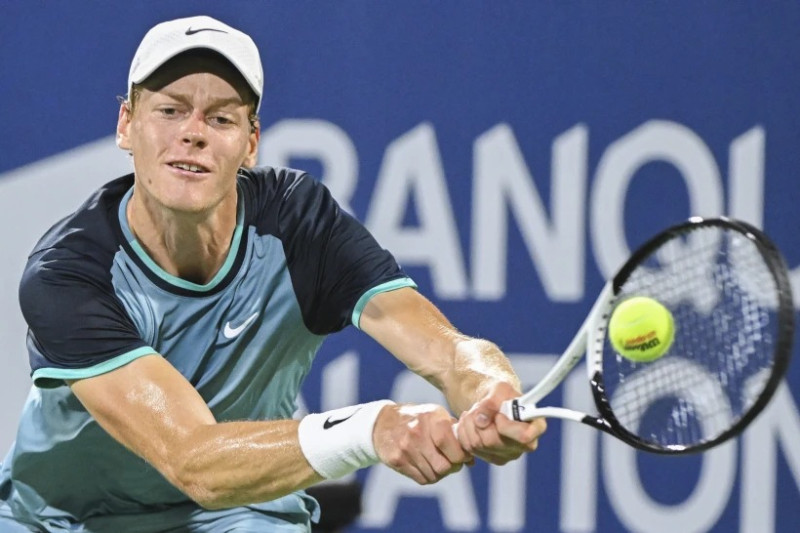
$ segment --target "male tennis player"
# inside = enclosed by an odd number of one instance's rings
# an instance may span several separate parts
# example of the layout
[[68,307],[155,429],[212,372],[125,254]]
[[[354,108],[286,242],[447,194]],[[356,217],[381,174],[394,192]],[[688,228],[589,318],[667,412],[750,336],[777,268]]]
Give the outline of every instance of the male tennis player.
[[[262,67],[256,46],[249,36],[206,16],[158,24],[146,34],[131,63],[127,99],[120,105],[117,144],[132,154],[134,173],[108,183],[43,237],[30,256],[20,287],[21,308],[29,326],[28,347],[34,385],[23,412],[17,438],[0,471],[0,532],[222,532],[307,531],[318,514],[317,503],[301,489],[381,461],[419,483],[434,483],[478,456],[500,465],[535,447],[545,423],[517,423],[497,414],[499,403],[518,394],[519,382],[496,345],[458,333],[362,226],[341,210],[321,183],[296,170],[255,166],[259,135],[258,111],[262,93]],[[460,420],[456,437],[451,416],[443,407],[376,401],[292,420],[298,390],[324,337],[351,324],[367,333],[413,370],[440,388]]]

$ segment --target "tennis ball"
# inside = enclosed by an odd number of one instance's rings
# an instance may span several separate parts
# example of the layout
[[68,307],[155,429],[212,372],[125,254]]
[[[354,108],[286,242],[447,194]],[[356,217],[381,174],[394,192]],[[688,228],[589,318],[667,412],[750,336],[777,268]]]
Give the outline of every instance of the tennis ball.
[[631,297],[618,304],[614,310],[609,322],[608,331],[610,341],[615,350],[624,357],[635,362],[652,362],[665,354],[674,340],[674,321],[671,312],[659,302],[651,298],[645,297]]

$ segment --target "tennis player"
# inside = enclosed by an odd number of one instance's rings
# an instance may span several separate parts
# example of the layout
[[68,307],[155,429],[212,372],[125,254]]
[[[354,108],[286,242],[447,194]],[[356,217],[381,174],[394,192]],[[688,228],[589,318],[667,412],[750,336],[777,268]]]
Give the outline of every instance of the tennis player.
[[[535,448],[545,422],[518,423],[497,414],[500,402],[519,394],[519,383],[502,352],[492,343],[462,335],[415,288],[415,284],[360,223],[341,210],[324,186],[301,171],[256,166],[263,73],[257,47],[249,36],[207,16],[159,23],[146,34],[132,60],[126,99],[120,105],[116,143],[132,155],[134,173],[106,183],[76,211],[52,227],[31,252],[20,287],[21,309],[29,327],[27,343],[34,385],[23,411],[16,441],[0,468],[0,532],[307,532],[320,511],[316,502],[303,488],[381,462],[421,484],[434,483],[479,456],[499,465]],[[323,339],[350,324],[364,331],[410,368],[442,390],[452,411],[460,415],[457,436],[451,428],[455,420],[444,407],[376,401],[292,420],[296,396]]]

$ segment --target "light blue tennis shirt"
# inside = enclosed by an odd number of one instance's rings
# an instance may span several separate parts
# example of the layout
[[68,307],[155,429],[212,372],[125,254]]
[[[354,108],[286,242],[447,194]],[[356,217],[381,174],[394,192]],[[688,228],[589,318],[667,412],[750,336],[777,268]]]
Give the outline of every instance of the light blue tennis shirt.
[[[221,270],[208,284],[199,285],[171,276],[149,258],[128,227],[124,209],[132,193],[133,175],[120,178],[101,188],[77,211],[57,224],[43,237],[30,256],[20,287],[20,305],[30,329],[27,342],[34,384],[24,409],[16,441],[0,468],[0,515],[50,530],[57,526],[83,531],[135,531],[134,524],[191,522],[208,514],[169,483],[156,470],[114,440],[88,414],[63,380],[89,377],[112,371],[141,356],[159,352],[199,391],[218,421],[287,419],[296,411],[295,399],[324,336],[358,322],[363,307],[375,293],[415,285],[361,224],[339,208],[324,185],[297,170],[264,168],[240,172],[238,180],[238,219],[229,254]],[[289,522],[302,522],[318,513],[316,502],[301,491],[270,502],[247,506],[255,513],[264,513]]]

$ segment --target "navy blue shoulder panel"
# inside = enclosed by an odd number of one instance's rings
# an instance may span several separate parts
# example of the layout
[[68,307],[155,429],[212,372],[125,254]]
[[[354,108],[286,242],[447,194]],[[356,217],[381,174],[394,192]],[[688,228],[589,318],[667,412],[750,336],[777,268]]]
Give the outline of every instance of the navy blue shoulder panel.
[[291,169],[263,167],[241,172],[239,180],[246,202],[246,224],[255,226],[258,234],[275,236],[282,242],[292,282],[306,325],[313,333],[322,335],[338,331],[349,325],[354,308],[360,297],[372,288],[389,281],[407,277],[389,251],[382,248],[364,226],[340,207],[324,185],[306,173]]
[[111,182],[94,193],[77,211],[58,222],[43,236],[30,255],[21,280],[19,296],[22,313],[29,327],[28,340],[32,371],[45,367],[75,369],[92,366],[127,352],[146,346],[113,290],[111,276],[112,265],[123,239],[117,216],[120,199],[133,184],[133,176],[129,175]]

